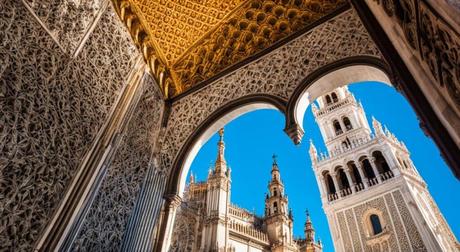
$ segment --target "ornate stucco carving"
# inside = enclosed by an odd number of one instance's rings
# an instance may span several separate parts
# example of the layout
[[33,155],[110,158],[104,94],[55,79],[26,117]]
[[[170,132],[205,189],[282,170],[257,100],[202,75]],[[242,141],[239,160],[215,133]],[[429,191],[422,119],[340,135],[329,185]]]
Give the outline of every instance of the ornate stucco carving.
[[91,25],[95,22],[100,11],[104,11],[109,0],[72,0],[68,1],[48,0],[22,0],[43,24],[53,38],[64,51],[70,53],[75,53],[75,51],[83,40],[85,35],[90,29]]
[[[431,74],[438,83],[441,91],[447,98],[448,96],[457,109],[460,107],[460,31],[458,25],[449,24],[437,11],[424,0],[382,1],[372,0],[380,5],[387,15],[393,19],[401,28],[404,34],[405,42],[414,50],[413,54],[425,63],[426,68],[430,70]],[[450,3],[454,6],[459,4]]]
[[138,54],[124,28],[111,9],[104,13],[99,23],[78,56],[74,58],[60,49],[55,42],[24,6],[21,1],[5,1],[0,9],[0,93],[0,169],[0,214],[2,218],[0,225],[0,242],[2,249],[18,251],[30,251],[63,196],[66,189],[82,159],[90,147],[113,105]]
[[368,55],[379,56],[378,51],[354,12],[349,11],[319,26],[310,32],[274,51],[268,55],[214,82],[200,90],[173,103],[161,151],[161,168],[169,169],[179,150],[196,127],[201,123],[215,110],[227,103],[243,96],[254,94],[270,94],[281,98],[288,99],[294,90],[309,73],[327,64],[347,57],[359,55]]
[[280,0],[268,1],[256,0],[208,1],[204,3],[190,0],[178,1],[112,0],[121,18],[126,24],[151,68],[167,98],[176,96],[204,81],[220,73],[229,67],[269,47],[295,33],[306,28],[323,17],[346,5],[346,0],[311,0],[307,1],[297,0],[284,1]]
[[106,251],[119,250],[121,247],[121,241],[127,222],[132,210],[147,169],[152,167],[152,157],[154,142],[157,138],[159,131],[161,112],[163,108],[162,96],[153,80],[149,77],[143,85],[145,90],[130,122],[121,142],[114,159],[110,166],[96,198],[86,218],[79,235],[74,244],[73,250],[86,251]]

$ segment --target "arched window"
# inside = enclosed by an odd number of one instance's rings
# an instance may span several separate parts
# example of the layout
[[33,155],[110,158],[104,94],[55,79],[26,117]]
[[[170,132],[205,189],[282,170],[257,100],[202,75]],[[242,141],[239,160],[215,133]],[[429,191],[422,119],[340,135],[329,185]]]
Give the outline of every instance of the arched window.
[[326,95],[326,103],[329,104],[332,102],[330,96],[328,95]]
[[342,129],[341,128],[340,124],[338,120],[334,120],[333,123],[334,128],[336,136],[337,135],[339,135],[343,133]]
[[278,211],[278,209],[277,202],[274,202],[273,205],[274,213],[277,213]]
[[376,177],[376,173],[375,175],[374,172],[370,163],[368,159],[366,158],[365,158],[361,161],[363,169],[365,174],[368,179],[371,179]]
[[336,94],[335,93],[334,91],[331,95],[332,99],[332,100],[334,103],[338,101],[338,98]]
[[341,188],[339,189],[343,189],[351,187],[350,186],[349,182],[345,173],[343,169],[339,169],[337,174],[339,179]]
[[389,165],[388,164],[385,158],[382,153],[383,152],[377,151],[376,151],[372,153],[373,158],[374,156],[375,164],[379,173],[382,174],[386,172],[390,171]]
[[345,141],[342,142],[342,146],[344,149],[348,149],[349,147],[348,143]]
[[325,177],[326,175],[326,180],[328,192],[330,194],[334,194],[336,191],[332,177],[331,178],[330,174],[326,174]]
[[277,190],[275,189],[273,189],[273,195],[276,196],[277,196]]
[[348,117],[344,117],[343,120],[343,122],[347,131],[353,129],[351,122]]
[[380,220],[378,216],[379,215],[373,214],[369,216],[372,227],[373,235],[375,235],[379,234],[383,231],[382,228]]

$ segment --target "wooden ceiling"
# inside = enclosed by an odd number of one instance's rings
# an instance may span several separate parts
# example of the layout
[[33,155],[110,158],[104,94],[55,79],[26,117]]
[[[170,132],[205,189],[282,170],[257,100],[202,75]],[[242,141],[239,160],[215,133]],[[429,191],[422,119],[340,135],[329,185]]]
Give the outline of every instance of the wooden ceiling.
[[303,31],[314,23],[337,10],[347,4],[345,0],[169,0],[112,0],[120,17],[128,28],[135,42],[143,54],[166,99],[173,98],[210,79],[217,76],[236,64],[240,63],[290,37],[297,32]]

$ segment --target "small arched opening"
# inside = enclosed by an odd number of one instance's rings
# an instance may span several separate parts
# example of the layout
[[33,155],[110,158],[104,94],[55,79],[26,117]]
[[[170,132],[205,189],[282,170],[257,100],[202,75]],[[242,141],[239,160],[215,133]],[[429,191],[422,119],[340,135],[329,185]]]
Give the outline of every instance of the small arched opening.
[[347,163],[348,169],[349,169],[352,176],[353,183],[357,184],[361,184],[362,183],[362,179],[359,172],[357,167],[353,161],[351,161]]
[[332,102],[334,103],[338,102],[338,98],[335,92],[332,92],[331,94]]
[[368,158],[366,157],[361,157],[360,160],[363,171],[365,175],[368,179],[371,179],[376,178],[376,175],[373,170],[372,166]]
[[343,119],[343,123],[345,127],[345,128],[347,131],[353,129],[353,127],[349,118],[348,117],[344,117]]
[[327,172],[323,174],[324,178],[324,180],[326,184],[327,193],[330,194],[334,194],[336,193],[336,189],[332,177],[329,173],[330,172]]
[[377,235],[381,233],[382,233],[383,230],[381,222],[379,216],[375,214],[371,214],[369,218],[369,220],[371,224],[372,229],[372,233],[373,235]]
[[328,104],[328,105],[332,103],[331,97],[328,95],[326,95],[325,99],[326,97],[326,104]]
[[373,157],[375,161],[374,161],[376,166],[379,173],[382,174],[389,172],[390,172],[390,168],[386,160],[381,151],[374,151],[372,154]]
[[339,135],[343,133],[343,131],[340,124],[338,120],[334,120],[333,123],[334,130],[336,135]]
[[340,190],[346,189],[350,188],[350,184],[346,175],[343,168],[342,167],[338,167],[336,168],[337,178],[339,182]]

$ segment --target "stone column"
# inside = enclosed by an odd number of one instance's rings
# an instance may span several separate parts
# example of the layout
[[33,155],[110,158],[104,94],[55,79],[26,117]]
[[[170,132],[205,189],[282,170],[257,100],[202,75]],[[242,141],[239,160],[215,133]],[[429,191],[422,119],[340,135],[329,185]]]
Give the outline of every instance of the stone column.
[[325,179],[323,175],[320,175],[319,181],[320,185],[320,194],[323,195],[321,196],[326,195],[326,198],[328,193],[326,184]]
[[164,252],[168,252],[171,241],[176,213],[177,209],[180,205],[182,199],[177,195],[166,195],[165,197],[164,210],[160,224],[160,229],[157,242],[155,251]]
[[332,178],[336,192],[336,194],[340,199],[340,195],[339,193],[340,189],[338,184],[336,176],[337,175],[335,172],[330,174]]
[[381,183],[382,181],[379,173],[377,168],[375,164],[376,159],[372,157],[371,159],[370,157],[369,163],[370,163],[375,175],[376,175],[376,177],[378,181],[378,183]]
[[351,186],[352,193],[355,193],[356,189],[355,188],[355,182],[354,184],[351,176],[351,172],[350,168],[346,167],[348,166],[343,166],[348,168],[345,169],[345,173],[349,182],[350,188]]
[[368,188],[369,184],[368,186],[368,178],[365,176],[361,166],[360,162],[354,161],[355,164],[359,173],[364,186],[364,188]]

